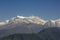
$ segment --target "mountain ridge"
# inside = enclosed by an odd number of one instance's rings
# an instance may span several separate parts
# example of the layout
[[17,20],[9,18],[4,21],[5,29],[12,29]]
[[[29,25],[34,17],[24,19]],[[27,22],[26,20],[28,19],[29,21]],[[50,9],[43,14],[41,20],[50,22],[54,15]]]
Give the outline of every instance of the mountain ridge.
[[[23,17],[23,16],[17,16],[17,17],[14,17],[8,20],[3,21],[2,23],[4,23],[3,25],[2,24],[0,25],[0,37],[6,36],[6,35],[15,34],[15,33],[37,33],[40,32],[42,30],[47,28],[50,28],[50,27],[60,27],[60,20],[56,20],[54,21],[54,20],[48,20],[48,21],[43,20],[42,18],[36,17],[37,16]],[[0,23],[1,23],[1,22]]]
[[7,20],[0,22],[0,26],[12,23],[24,23],[22,22],[29,23],[34,23],[44,25],[48,23],[48,26],[50,24],[54,24],[55,25],[60,26],[60,25],[58,25],[56,24],[60,24],[60,19],[55,20],[49,19],[51,20],[43,20],[42,18],[35,16],[23,17],[25,16],[16,16],[18,17],[14,17],[8,20]]

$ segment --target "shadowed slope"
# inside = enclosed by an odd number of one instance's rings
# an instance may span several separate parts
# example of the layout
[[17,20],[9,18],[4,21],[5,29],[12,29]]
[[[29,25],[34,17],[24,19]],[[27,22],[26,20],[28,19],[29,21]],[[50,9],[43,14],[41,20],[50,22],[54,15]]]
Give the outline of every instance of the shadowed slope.
[[15,34],[7,36],[2,38],[1,40],[60,40],[60,28],[55,27],[53,28],[48,28],[43,30],[36,34],[35,33],[29,34]]

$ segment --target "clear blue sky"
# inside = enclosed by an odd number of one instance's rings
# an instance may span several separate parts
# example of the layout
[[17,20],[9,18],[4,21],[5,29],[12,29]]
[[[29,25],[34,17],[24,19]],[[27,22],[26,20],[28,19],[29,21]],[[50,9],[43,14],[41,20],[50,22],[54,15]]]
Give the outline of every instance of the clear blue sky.
[[3,20],[8,19],[14,17],[18,15],[26,16],[30,16],[33,15],[38,16],[45,19],[55,19],[60,18],[60,0],[0,0],[0,20]]

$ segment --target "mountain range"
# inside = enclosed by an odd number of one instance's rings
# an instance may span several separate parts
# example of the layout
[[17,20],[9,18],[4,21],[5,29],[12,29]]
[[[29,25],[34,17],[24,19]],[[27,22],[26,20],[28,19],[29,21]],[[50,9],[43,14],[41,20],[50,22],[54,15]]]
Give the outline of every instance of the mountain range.
[[42,18],[35,16],[23,17],[25,16],[16,16],[18,17],[14,17],[8,20],[2,21],[0,21],[0,37],[7,36],[11,34],[20,33],[37,33],[44,29],[54,27],[60,27],[60,19],[55,20],[49,19],[51,20],[43,20]]

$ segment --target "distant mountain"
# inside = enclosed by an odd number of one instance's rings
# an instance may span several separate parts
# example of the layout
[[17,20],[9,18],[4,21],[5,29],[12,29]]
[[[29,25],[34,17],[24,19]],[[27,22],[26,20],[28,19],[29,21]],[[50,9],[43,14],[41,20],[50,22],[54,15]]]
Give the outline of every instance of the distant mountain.
[[15,34],[11,35],[1,38],[0,39],[1,40],[60,40],[60,28],[56,27],[52,27],[54,28],[48,28],[43,30],[38,33],[34,34],[36,33],[28,34],[22,34],[18,33],[20,34]]
[[[8,29],[12,28],[23,25],[24,24],[25,25],[26,24],[33,24],[31,25],[35,24],[40,25],[44,25],[45,21],[41,19],[40,18],[35,16],[26,17],[20,16],[16,16],[18,17],[14,17],[8,20],[6,20],[2,22],[0,22],[0,30],[3,29]],[[26,25],[26,26],[27,26],[28,25]]]
[[0,33],[0,37],[12,34],[17,33],[37,33],[41,30],[43,29],[41,28],[45,28],[43,26],[45,22],[45,21],[40,18],[35,16],[26,17],[20,16],[16,16],[18,17],[14,17],[8,20],[1,22],[0,23],[0,31],[2,31],[2,33]]
[[40,32],[40,31],[45,29],[48,28],[56,27],[60,27],[60,19],[54,20],[49,19],[51,20],[43,20],[42,18],[35,16],[23,17],[25,16],[16,16],[18,17],[14,17],[8,20],[2,21],[0,21],[0,37],[3,37],[4,36],[13,34],[18,33],[36,33]]
[[[22,16],[16,16],[18,17],[14,17],[8,20],[7,20],[0,22],[0,30],[3,29],[8,29],[13,28],[18,26],[22,26],[20,25],[25,24],[23,25],[28,24],[33,24],[42,25],[39,27],[44,26],[46,29],[46,26],[51,27],[60,27],[60,19],[54,20],[43,20],[42,18],[35,16],[26,17]],[[26,25],[26,26],[27,26],[28,25]]]

